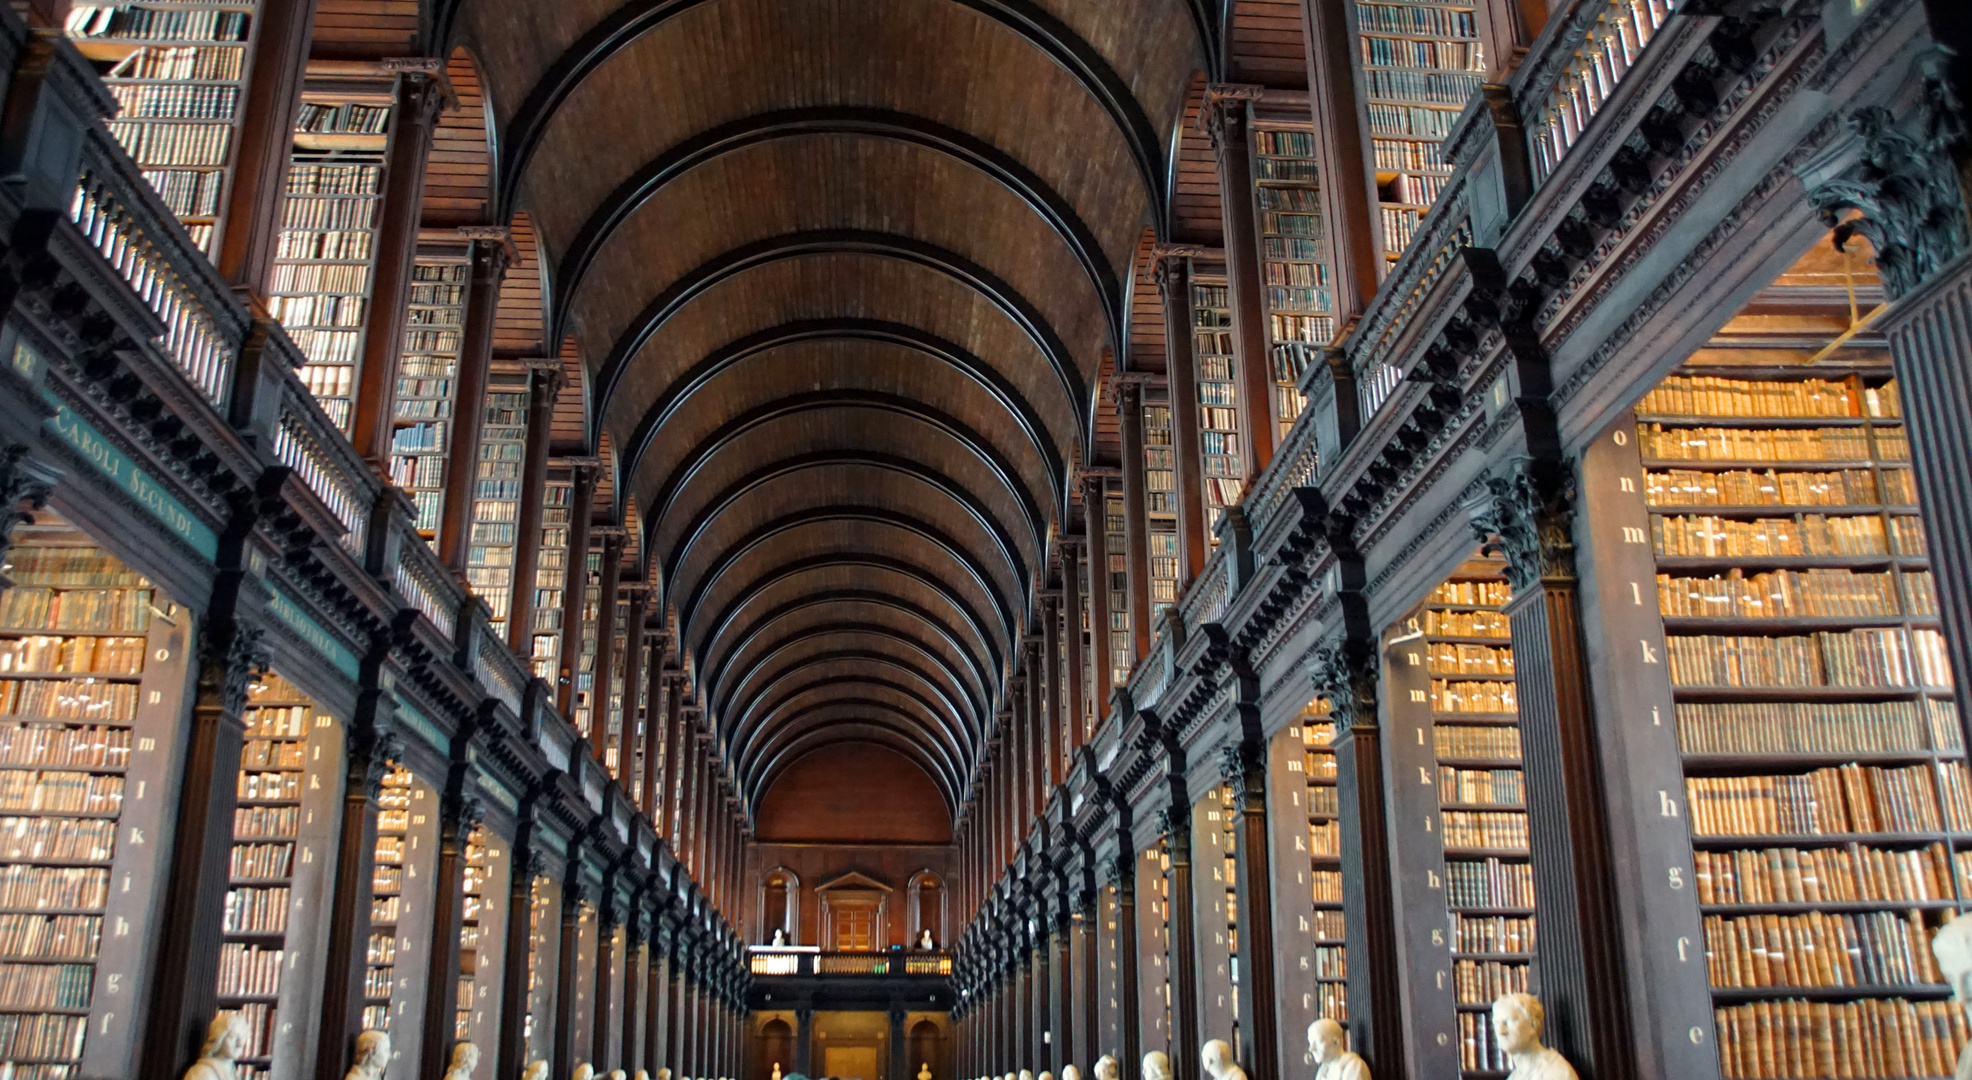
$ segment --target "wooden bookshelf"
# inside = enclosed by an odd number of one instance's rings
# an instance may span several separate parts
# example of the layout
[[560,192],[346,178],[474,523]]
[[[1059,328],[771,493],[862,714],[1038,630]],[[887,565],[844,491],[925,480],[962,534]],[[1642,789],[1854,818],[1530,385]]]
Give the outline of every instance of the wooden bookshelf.
[[541,542],[536,573],[534,619],[531,656],[535,675],[547,680],[552,687],[558,678],[563,590],[568,562],[571,484],[565,471],[560,478],[551,476],[545,493]]
[[1327,699],[1316,699],[1304,710],[1296,726],[1301,738],[1301,769],[1305,783],[1304,808],[1307,821],[1308,896],[1311,906],[1310,927],[1312,943],[1311,961],[1316,988],[1315,1015],[1344,1023],[1348,1020],[1340,848],[1340,824],[1336,760],[1332,749],[1335,732]]
[[65,30],[76,48],[94,62],[120,109],[108,128],[143,170],[143,175],[187,229],[196,245],[210,256],[217,250],[218,224],[223,218],[248,66],[248,51],[258,17],[258,0],[211,3],[170,2],[77,6],[69,9]]
[[571,720],[577,731],[589,738],[595,714],[597,682],[596,661],[598,651],[597,632],[599,621],[601,588],[600,583],[602,551],[595,547],[584,553],[581,577],[583,596],[580,650],[573,676]]
[[394,101],[389,91],[366,86],[342,89],[310,81],[298,111],[277,258],[269,288],[269,307],[308,359],[298,374],[341,431],[349,433],[371,297],[379,206],[383,180],[383,141]]
[[399,947],[398,925],[404,914],[407,869],[412,865],[409,855],[411,805],[415,778],[401,765],[393,767],[383,778],[377,801],[377,822],[372,894],[364,985],[363,1030],[389,1031]]
[[1169,848],[1163,839],[1151,847],[1139,853],[1136,866],[1136,912],[1137,916],[1139,1020],[1144,1053],[1159,1049],[1168,1053],[1184,1052],[1173,1044],[1172,987],[1169,970],[1173,959],[1170,926],[1171,884]]
[[1386,260],[1394,262],[1409,245],[1422,218],[1435,203],[1452,170],[1442,160],[1439,148],[1487,72],[1473,4],[1379,0],[1356,4],[1365,119],[1370,131]]
[[1237,505],[1243,492],[1245,471],[1243,439],[1239,421],[1230,294],[1222,274],[1215,278],[1202,276],[1198,264],[1193,265],[1194,344],[1207,540],[1216,545],[1216,527],[1226,507]]
[[467,580],[474,593],[490,605],[492,634],[504,641],[512,599],[514,566],[529,399],[528,381],[524,372],[517,375],[493,374],[485,404],[479,458],[474,479],[472,523],[468,546]]
[[416,509],[416,528],[428,540],[435,541],[447,491],[455,480],[445,475],[451,438],[465,304],[470,270],[467,244],[450,245],[421,245],[413,264],[407,295],[404,340],[401,349],[392,421],[393,427],[390,468],[392,482],[410,494]]
[[469,1040],[473,1037],[473,1015],[479,981],[480,959],[482,947],[493,943],[486,937],[497,929],[487,918],[491,869],[488,841],[491,835],[481,826],[475,826],[466,842],[463,887],[464,895],[461,928],[461,944],[454,1039]]
[[625,725],[630,719],[629,711],[625,707],[627,688],[624,681],[631,604],[627,593],[619,588],[614,607],[609,670],[599,674],[602,681],[603,715],[606,719],[604,767],[613,776],[637,790],[632,783],[632,767],[637,746],[626,739]]
[[1153,617],[1177,600],[1179,559],[1176,519],[1177,503],[1174,438],[1171,407],[1168,403],[1146,401],[1143,406],[1146,503],[1146,540],[1150,570],[1149,592]]
[[36,511],[35,522],[17,528],[6,571],[15,584],[0,596],[0,1074],[48,1080],[128,1068],[128,1038],[105,1022],[119,1006],[110,992],[142,970],[138,954],[150,932],[149,886],[159,872],[153,846],[129,842],[129,836],[154,835],[167,819],[163,800],[145,797],[144,787],[164,784],[162,741],[168,738],[185,689],[188,616],[146,580],[51,511]]
[[1320,205],[1320,180],[1312,126],[1265,123],[1254,127],[1254,194],[1268,313],[1269,370],[1274,384],[1272,414],[1283,440],[1307,403],[1297,384],[1315,351],[1335,338],[1331,255]]
[[1135,661],[1134,643],[1129,604],[1127,538],[1123,497],[1119,494],[1105,494],[1103,553],[1106,559],[1105,586],[1109,589],[1108,626],[1106,633],[1107,654],[1112,670],[1111,685],[1125,686]]

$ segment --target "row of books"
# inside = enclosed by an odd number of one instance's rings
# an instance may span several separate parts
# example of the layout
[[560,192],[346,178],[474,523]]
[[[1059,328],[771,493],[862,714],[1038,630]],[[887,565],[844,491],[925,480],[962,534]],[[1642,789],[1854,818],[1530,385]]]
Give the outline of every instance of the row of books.
[[[1700,904],[1806,903],[1879,901],[1890,902],[1952,901],[1964,889],[1954,889],[1952,859],[1943,843],[1935,842],[1920,848],[1895,850],[1852,842],[1842,847],[1801,849],[1787,847],[1694,853],[1694,887]],[[1960,872],[1961,884],[1972,884]]]
[[1465,105],[1479,89],[1481,78],[1473,74],[1370,68],[1362,72],[1368,97],[1461,106]]
[[1674,469],[1646,472],[1646,502],[1652,506],[1829,506],[1916,505],[1915,486],[1908,469],[1884,469],[1880,474],[1868,469],[1815,472],[1767,470],[1731,470],[1718,472]]
[[[1657,574],[1656,583],[1660,613],[1675,617],[1779,618],[1805,616],[1835,617],[1899,614],[1898,589],[1891,572],[1861,572],[1842,569],[1777,570],[1750,574],[1735,567],[1721,574],[1703,578]],[[1913,597],[1931,595],[1929,573],[1920,571],[1906,576],[1922,583],[1913,588]],[[1912,610],[1922,611],[1915,602]]]
[[1771,913],[1733,917],[1707,915],[1703,920],[1710,985],[1718,988],[1902,986],[1942,983],[1930,946],[1931,930],[1918,909],[1901,914],[1887,911],[1842,914],[1813,911],[1797,915]]
[[1421,212],[1414,209],[1383,204],[1379,208],[1379,213],[1386,257],[1395,258],[1410,246],[1422,217]]
[[0,724],[0,764],[62,766],[121,769],[127,766],[130,749],[130,732],[128,728],[96,725],[77,727],[45,724]]
[[1254,173],[1256,180],[1264,182],[1293,182],[1313,185],[1319,183],[1319,165],[1314,160],[1261,156],[1254,161]]
[[1528,846],[1527,814],[1516,811],[1458,811],[1448,810],[1441,813],[1443,842],[1447,848],[1478,848],[1526,852]]
[[236,844],[231,849],[229,869],[230,877],[236,880],[263,880],[289,877],[292,866],[293,844],[279,842]]
[[334,355],[322,356],[306,347],[302,350],[313,362],[302,367],[297,373],[307,390],[318,399],[350,396],[354,389],[356,335],[330,331],[300,331],[296,336],[298,345],[303,337],[309,338],[311,347],[332,340],[337,347]]
[[1725,1080],[1769,1080],[1773,1078],[1877,1078],[1891,1080],[1952,1076],[1960,1051],[1972,1037],[1961,1006],[1954,1002],[1872,998],[1846,1002],[1809,1001],[1800,999],[1756,1002],[1714,1009],[1722,1071]]
[[1512,648],[1482,645],[1445,643],[1432,643],[1427,646],[1428,670],[1434,674],[1485,674],[1514,675]]
[[65,21],[65,29],[71,36],[118,39],[205,41],[247,41],[250,19],[248,12],[215,8],[140,7],[127,4],[113,5],[87,5],[71,8]]
[[1518,711],[1514,684],[1509,681],[1456,681],[1441,679],[1432,679],[1430,693],[1430,704],[1434,711],[1445,713],[1472,713],[1513,714]]
[[243,77],[245,49],[232,45],[147,46],[136,50],[115,66],[105,77],[114,84],[116,80],[205,81],[237,81]]
[[1435,755],[1440,758],[1484,760],[1515,761],[1521,759],[1521,742],[1519,728],[1511,726],[1470,726],[1439,724],[1434,727],[1433,737]]
[[1297,211],[1319,215],[1321,208],[1318,190],[1305,187],[1279,187],[1263,186],[1255,189],[1256,206],[1261,210],[1280,211]]
[[304,102],[297,113],[295,127],[296,133],[335,133],[380,134],[386,130],[391,110],[388,105],[369,105],[347,102],[334,103]]
[[1510,621],[1504,613],[1492,611],[1446,611],[1428,608],[1424,611],[1421,626],[1427,635],[1461,637],[1496,638],[1503,641],[1510,640]]
[[146,638],[133,636],[96,637],[88,636],[28,635],[14,640],[0,640],[0,672],[142,674]]
[[280,979],[284,950],[236,942],[226,942],[221,945],[217,992],[223,997],[274,996],[280,992]]
[[84,1016],[44,1013],[0,1014],[0,1057],[75,1060],[80,1058],[88,1019]]
[[1327,980],[1345,980],[1347,976],[1345,949],[1334,946],[1317,946],[1314,951],[1314,961],[1313,972],[1315,978]]
[[94,969],[93,964],[60,964],[0,963],[0,1010],[26,1009],[87,1010],[91,1004]]
[[1264,263],[1263,270],[1265,283],[1271,286],[1283,286],[1301,288],[1327,288],[1331,283],[1327,265],[1319,262],[1303,261],[1271,260]]
[[80,819],[34,816],[0,816],[0,858],[16,861],[54,860],[108,862],[113,856],[117,822],[106,819]]
[[286,887],[263,887],[259,888],[234,888],[229,890],[226,897],[222,931],[228,934],[286,933],[291,891]]
[[1490,1016],[1484,1013],[1464,1012],[1458,1015],[1460,1069],[1467,1072],[1495,1072],[1504,1074],[1513,1067],[1499,1047]]
[[153,169],[142,172],[144,179],[157,193],[171,212],[181,218],[210,217],[216,216],[226,177],[222,171],[215,169]]
[[269,296],[269,311],[286,326],[290,324],[299,327],[357,328],[363,326],[367,303],[365,296],[353,295],[310,294],[298,296]]
[[1365,105],[1371,133],[1383,136],[1407,136],[1437,140],[1447,137],[1462,112],[1455,108],[1434,108],[1422,105],[1399,105],[1372,101]]
[[1457,805],[1479,805],[1524,806],[1525,795],[1522,771],[1515,769],[1480,770],[1441,766],[1439,770],[1439,795],[1441,803]]
[[1655,422],[1638,426],[1639,451],[1647,458],[1687,461],[1857,461],[1873,459],[1908,460],[1908,447],[1900,432],[1872,431],[1857,427],[1768,429],[1746,428],[1666,427]]
[[291,231],[281,233],[277,242],[277,258],[286,261],[301,261],[320,260],[360,262],[368,260],[372,254],[373,233],[366,230],[351,231],[347,230],[317,231]]
[[303,767],[305,743],[279,739],[253,739],[246,744],[242,751],[241,768],[246,769],[298,769]]
[[1500,607],[1511,601],[1511,586],[1505,581],[1447,581],[1440,584],[1426,599],[1426,605],[1447,605]]
[[154,118],[232,120],[241,93],[237,86],[194,86],[148,83],[144,84],[112,84],[109,89],[119,106],[119,116],[124,119]]
[[137,121],[110,121],[108,126],[111,133],[137,163],[143,166],[201,166],[219,168],[227,163],[232,132],[231,123],[160,123]]
[[300,799],[301,773],[289,771],[248,771],[243,769],[238,775],[236,785],[237,798],[243,801],[279,801]]
[[1890,832],[1933,833],[1949,828],[1955,832],[1972,831],[1972,812],[1963,762],[1953,761],[1889,769],[1851,764],[1814,770],[1805,774],[1685,778],[1692,834],[1703,837],[1778,835],[1800,836]]
[[1680,749],[1685,754],[1749,755],[1804,754],[1846,754],[1920,752],[1931,749],[1955,752],[1962,749],[1955,708],[1948,702],[1924,702],[1934,712],[1928,725],[1920,715],[1919,702],[1820,702],[1772,701],[1732,703],[1678,703],[1676,710]]
[[1323,857],[1336,857],[1340,855],[1340,823],[1336,819],[1319,822],[1311,822],[1309,829],[1310,854]]
[[86,588],[149,588],[150,582],[97,548],[47,546],[43,547],[18,547],[8,553],[7,573],[17,586],[67,589]]
[[1507,862],[1498,857],[1488,857],[1483,860],[1448,860],[1446,864],[1447,904],[1454,908],[1532,908],[1534,904],[1532,866],[1524,862]]
[[102,917],[98,915],[64,914],[57,915],[9,913],[0,915],[0,955],[51,960],[94,960],[100,946]]
[[142,634],[148,631],[153,594],[151,588],[53,588],[19,584],[0,595],[0,625],[10,629],[32,631],[69,631],[83,633]]
[[377,200],[369,198],[334,195],[291,195],[284,203],[282,228],[291,231],[345,232],[371,229],[374,224]]
[[[263,1002],[252,1002],[222,1011],[238,1015],[246,1024],[249,1034],[246,1050],[239,1056],[243,1058],[263,1058],[271,1056],[272,1040],[276,1010],[273,1005]],[[236,1080],[247,1080],[243,1071],[253,1067],[239,1061],[235,1067],[242,1073]]]
[[1365,66],[1417,67],[1456,71],[1484,72],[1482,51],[1478,42],[1413,40],[1371,36],[1366,34],[1361,37],[1360,59]]
[[120,807],[124,783],[122,775],[58,771],[0,770],[0,810],[98,814],[115,813]]
[[1416,206],[1430,206],[1435,204],[1446,183],[1446,177],[1433,173],[1399,173],[1387,186],[1394,202]]
[[367,267],[353,265],[288,263],[274,266],[270,283],[270,291],[277,293],[335,293],[361,295],[369,289]]
[[1650,517],[1653,548],[1657,555],[1677,557],[1739,557],[1866,556],[1891,554],[1890,538],[1895,536],[1895,554],[1921,557],[1927,552],[1921,519],[1910,516],[1893,516],[1887,532],[1883,515],[1835,516],[1808,514],[1784,518],[1761,517],[1748,521],[1707,515]]
[[1777,637],[1672,636],[1666,640],[1672,684],[1682,687],[1819,687],[1886,688],[1953,685],[1942,636],[1935,630],[1917,629],[1885,628]]
[[1635,409],[1639,415],[1744,418],[1895,417],[1901,415],[1895,379],[1880,389],[1870,389],[1866,396],[1851,382],[1809,378],[1797,380],[1752,380],[1700,375],[1673,375],[1666,378],[1640,400]]
[[1471,8],[1440,5],[1369,3],[1356,3],[1358,26],[1364,30],[1438,37],[1477,38],[1475,14]]
[[98,681],[93,679],[67,680],[38,679],[34,680],[0,679],[0,714],[97,721],[128,721],[134,717],[138,699],[138,688],[135,683]]
[[1372,139],[1372,151],[1375,167],[1381,171],[1445,170],[1448,166],[1443,160],[1437,143],[1412,141],[1386,138]]
[[101,908],[108,902],[109,870],[104,867],[50,867],[10,864],[0,867],[0,907],[32,909],[63,908]]
[[233,835],[238,838],[292,838],[298,835],[299,809],[294,806],[257,806],[236,808]]
[[1530,985],[1530,967],[1528,963],[1507,961],[1458,959],[1454,961],[1454,987],[1456,1004],[1464,1006],[1484,1006],[1507,994],[1528,992]]
[[1453,915],[1453,934],[1451,946],[1454,952],[1488,954],[1532,953],[1535,948],[1535,920],[1520,916],[1476,916],[1459,913]]

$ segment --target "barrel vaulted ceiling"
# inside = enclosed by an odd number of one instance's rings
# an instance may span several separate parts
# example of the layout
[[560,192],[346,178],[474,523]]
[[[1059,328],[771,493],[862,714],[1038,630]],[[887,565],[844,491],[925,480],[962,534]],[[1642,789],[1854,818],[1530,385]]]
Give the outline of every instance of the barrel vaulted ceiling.
[[1211,33],[1191,0],[469,0],[457,14],[461,41],[477,60],[494,135],[496,198],[503,214],[526,213],[539,249],[550,341],[572,340],[580,357],[591,445],[607,435],[616,450],[618,489],[641,510],[644,537],[725,752],[751,803],[799,755],[836,742],[875,742],[909,755],[936,781],[955,812],[978,766],[1051,544],[1071,506],[1070,472],[1091,454],[1098,375],[1125,348],[1145,236],[1168,235],[1173,146]]

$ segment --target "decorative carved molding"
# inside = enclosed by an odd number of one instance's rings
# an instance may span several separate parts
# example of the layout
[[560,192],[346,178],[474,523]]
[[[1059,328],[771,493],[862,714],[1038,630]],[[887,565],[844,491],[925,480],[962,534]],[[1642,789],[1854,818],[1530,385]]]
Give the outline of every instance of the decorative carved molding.
[[1326,698],[1330,704],[1330,714],[1339,731],[1363,724],[1374,725],[1377,712],[1377,685],[1378,667],[1375,647],[1368,641],[1349,638],[1336,643],[1320,645],[1313,651],[1307,664],[1315,696]]
[[239,716],[246,706],[249,684],[266,672],[272,660],[262,646],[263,630],[253,627],[235,627],[229,635],[209,625],[202,626],[199,636],[201,697],[208,692],[215,694],[225,715]]
[[[13,542],[13,533],[19,525],[33,523],[33,511],[44,510],[59,474],[29,455],[29,447],[23,444],[10,444],[0,450],[0,564],[4,562]],[[0,577],[0,581],[9,586],[12,582]],[[24,502],[31,510],[21,509]]]
[[1524,457],[1507,462],[1502,472],[1486,476],[1483,489],[1467,506],[1472,528],[1486,553],[1499,552],[1507,560],[1506,575],[1516,594],[1527,591],[1544,579],[1575,577],[1574,541],[1572,536],[1573,496],[1572,471],[1566,463],[1547,463]]

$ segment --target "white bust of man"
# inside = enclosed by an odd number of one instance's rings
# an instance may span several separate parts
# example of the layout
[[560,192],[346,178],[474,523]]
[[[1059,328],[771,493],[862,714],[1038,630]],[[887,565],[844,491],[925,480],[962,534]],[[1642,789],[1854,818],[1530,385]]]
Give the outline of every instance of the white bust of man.
[[1114,1056],[1104,1053],[1095,1063],[1092,1069],[1095,1080],[1119,1080],[1120,1070],[1120,1064]]
[[[1061,1076],[1061,1080],[1082,1080],[1080,1071],[1074,1064],[1068,1064],[1064,1066]],[[922,1078],[922,1080],[929,1080],[929,1078]]]
[[[1955,917],[1938,930],[1932,940],[1932,949],[1940,971],[1953,993],[1953,998],[1972,1019],[1972,913]],[[1968,1044],[1960,1053],[1955,1067],[1955,1080],[1972,1080],[1972,1044]]]
[[1036,1080],[1034,1073],[1028,1069],[1021,1069],[1018,1073],[1018,1080]]
[[611,1071],[608,1075],[608,1080],[628,1080],[627,1073],[621,1069],[617,1069]]
[[455,1044],[447,1070],[442,1080],[471,1080],[472,1074],[479,1062],[479,1052],[475,1044],[469,1041],[461,1041]]
[[547,1080],[549,1068],[546,1060],[536,1060],[528,1065],[523,1074],[522,1080]]
[[390,1041],[387,1033],[380,1031],[364,1031],[357,1036],[355,1044],[355,1061],[345,1075],[345,1080],[380,1080],[391,1057]]
[[1371,1074],[1362,1056],[1346,1049],[1346,1031],[1336,1020],[1323,1018],[1312,1023],[1306,1032],[1310,1055],[1317,1066],[1315,1080],[1371,1080]]
[[634,1073],[634,1080],[650,1080],[649,1072],[641,1068]]
[[1201,1064],[1207,1075],[1214,1080],[1248,1080],[1245,1072],[1236,1062],[1230,1045],[1225,1040],[1213,1039],[1206,1042],[1201,1049]]
[[660,1067],[655,1074],[655,1080],[672,1080],[672,1071],[667,1067]]
[[201,1055],[184,1074],[184,1080],[236,1080],[235,1060],[246,1051],[251,1040],[250,1031],[243,1017],[235,1012],[223,1012],[214,1016],[208,1027],[208,1036],[201,1051]]
[[1043,1070],[1037,1074],[1036,1080],[1056,1080],[1050,1070]]
[[573,1074],[573,1080],[594,1080],[594,1069],[591,1063],[587,1062],[581,1062],[575,1068]]
[[1541,1037],[1544,1027],[1545,1011],[1538,999],[1528,993],[1514,993],[1497,998],[1492,1007],[1492,1019],[1496,1041],[1511,1067],[1507,1080],[1578,1080],[1576,1071],[1559,1052],[1542,1044]]
[[1142,1080],[1171,1080],[1170,1062],[1167,1054],[1162,1051],[1153,1050],[1143,1056],[1142,1063]]

